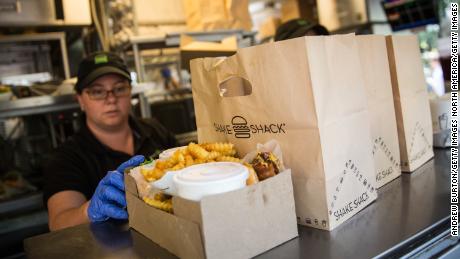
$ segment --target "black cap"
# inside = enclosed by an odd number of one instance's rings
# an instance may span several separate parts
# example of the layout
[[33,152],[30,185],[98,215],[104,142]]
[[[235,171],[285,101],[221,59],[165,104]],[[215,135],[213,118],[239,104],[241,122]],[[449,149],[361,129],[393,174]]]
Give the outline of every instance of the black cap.
[[328,30],[324,26],[314,23],[313,23],[301,18],[297,18],[299,19],[294,19],[287,22],[281,25],[277,28],[274,40],[278,41],[300,37],[308,35],[309,32],[315,35],[329,35]]
[[79,93],[81,93],[83,89],[89,86],[93,81],[102,76],[108,74],[117,74],[131,81],[130,74],[123,60],[117,55],[113,53],[107,52],[97,52],[91,54],[82,61],[79,66],[77,78],[77,82],[75,86],[75,90]]

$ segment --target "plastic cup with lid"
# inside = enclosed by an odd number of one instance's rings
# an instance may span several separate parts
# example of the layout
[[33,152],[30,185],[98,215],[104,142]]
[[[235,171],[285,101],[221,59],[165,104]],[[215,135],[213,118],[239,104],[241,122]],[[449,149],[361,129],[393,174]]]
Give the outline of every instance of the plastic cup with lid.
[[248,169],[242,164],[231,162],[212,162],[210,163],[200,164],[188,167],[178,171],[173,175],[173,180],[177,195],[185,199],[197,201],[201,200],[205,196],[223,193],[240,189],[246,187],[246,180],[249,175]]

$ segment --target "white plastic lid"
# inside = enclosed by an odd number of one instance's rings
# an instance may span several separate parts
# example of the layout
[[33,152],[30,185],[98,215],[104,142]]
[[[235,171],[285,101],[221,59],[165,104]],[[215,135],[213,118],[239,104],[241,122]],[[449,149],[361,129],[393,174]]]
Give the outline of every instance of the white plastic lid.
[[175,172],[177,173],[173,177],[174,186],[178,196],[186,199],[198,201],[202,198],[206,196],[218,194],[244,188],[246,185],[246,179],[248,178],[249,172],[247,168],[239,163],[227,162],[211,162],[213,163],[208,163],[191,166]]
[[212,162],[210,163],[200,164],[188,167],[184,169],[177,173],[174,177],[174,183],[181,185],[205,185],[224,184],[228,182],[235,182],[244,181],[248,178],[249,174],[248,169],[244,166],[238,163],[230,162]]

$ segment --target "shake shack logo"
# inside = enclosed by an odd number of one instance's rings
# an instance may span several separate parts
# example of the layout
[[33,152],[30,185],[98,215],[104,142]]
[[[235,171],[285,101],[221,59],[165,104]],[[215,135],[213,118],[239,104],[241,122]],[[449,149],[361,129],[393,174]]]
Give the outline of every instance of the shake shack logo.
[[246,120],[246,119],[240,116],[235,116],[234,118],[233,116],[231,123],[232,123],[232,127],[236,138],[250,138],[250,134],[251,132]]
[[233,135],[237,138],[250,138],[252,134],[286,134],[286,123],[255,124],[249,124],[245,118],[241,116],[234,116],[229,124],[222,124],[214,123],[214,128],[216,132],[218,132],[229,135]]

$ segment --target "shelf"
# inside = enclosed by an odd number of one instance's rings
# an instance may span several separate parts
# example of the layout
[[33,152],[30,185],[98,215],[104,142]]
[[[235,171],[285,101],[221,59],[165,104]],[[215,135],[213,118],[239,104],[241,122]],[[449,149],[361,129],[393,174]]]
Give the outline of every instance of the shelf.
[[23,42],[36,41],[56,40],[60,40],[64,39],[65,41],[65,33],[61,32],[51,32],[49,33],[40,33],[26,34],[14,35],[0,36],[0,43]]
[[61,27],[59,28],[66,27],[87,27],[91,26],[91,23],[82,23],[70,22],[66,22],[63,20],[53,20],[55,21],[41,22],[28,22],[30,21],[24,22],[7,22],[9,23],[4,22],[0,23],[0,27]]
[[[190,36],[200,41],[220,41],[227,37],[233,36],[237,36],[238,40],[249,37],[253,38],[256,34],[256,32],[248,32],[241,30],[215,30],[217,31],[201,32],[182,32],[166,34],[162,35],[150,36],[132,36],[129,41],[131,45],[138,45],[138,50],[150,49],[161,48],[179,47],[180,43],[180,36],[183,34]],[[129,49],[133,46],[128,46]]]
[[182,34],[190,36],[199,41],[210,41],[217,42],[229,36],[237,36],[238,41],[250,38],[250,45],[254,45],[254,38],[257,32],[248,32],[241,30],[214,30],[216,31],[202,32],[182,32],[151,36],[134,36],[129,39],[129,43],[124,50],[132,50],[133,52],[135,67],[139,82],[145,82],[145,76],[142,68],[143,66],[141,59],[141,51],[143,50],[154,49],[171,48],[180,46],[180,38]]
[[11,101],[4,102],[0,102],[0,118],[4,118],[42,114],[72,109],[75,109],[79,107],[78,103],[74,95],[64,95],[60,96],[42,96],[25,98]]

